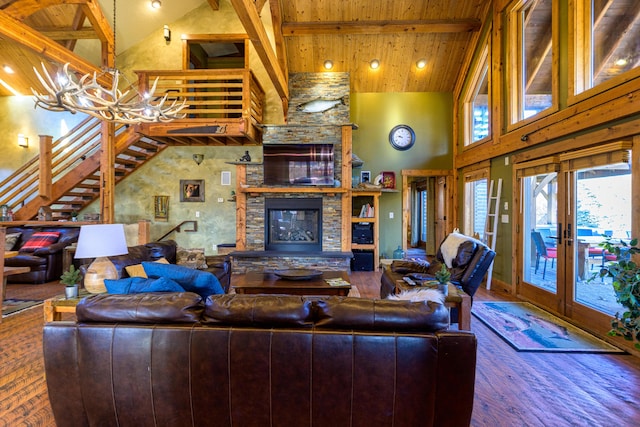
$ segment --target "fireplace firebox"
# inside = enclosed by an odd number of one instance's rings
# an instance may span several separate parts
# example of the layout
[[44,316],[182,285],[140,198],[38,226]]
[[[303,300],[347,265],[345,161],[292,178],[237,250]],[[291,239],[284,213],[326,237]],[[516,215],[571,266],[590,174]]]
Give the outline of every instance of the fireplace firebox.
[[265,251],[282,251],[299,252],[322,251],[322,198],[265,198]]

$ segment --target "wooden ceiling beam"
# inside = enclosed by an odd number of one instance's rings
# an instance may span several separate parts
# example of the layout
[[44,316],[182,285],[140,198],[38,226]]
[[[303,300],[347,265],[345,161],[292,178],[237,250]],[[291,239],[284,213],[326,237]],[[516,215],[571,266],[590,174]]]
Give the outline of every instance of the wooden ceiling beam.
[[40,33],[45,36],[53,40],[68,40],[91,39],[96,39],[97,35],[93,28],[84,28],[77,30],[70,29],[62,30],[44,30],[40,29]]
[[208,0],[208,2],[212,10],[219,10],[219,0]]
[[[285,40],[282,31],[282,8],[280,0],[270,0],[270,10],[274,35],[274,40],[276,52],[280,67],[284,75],[288,86],[288,64]],[[284,116],[287,117],[288,112],[288,99],[282,98],[283,102],[282,101]]]
[[276,91],[282,100],[289,99],[288,85],[287,80],[269,40],[264,27],[252,0],[230,0],[257,53],[263,64],[270,79],[274,85]]
[[402,34],[415,33],[448,33],[471,32],[479,31],[481,24],[479,20],[473,19],[463,19],[459,20],[417,20],[395,21],[345,21],[323,22],[284,22],[282,25],[282,31],[285,37],[331,34],[336,35],[359,34],[387,34],[398,33]]
[[111,85],[111,76],[107,74],[102,73],[102,70],[83,58],[79,57],[56,42],[36,31],[0,10],[0,34],[45,57],[60,64],[70,63],[70,68],[83,74],[98,74],[97,78],[100,84]]
[[12,2],[5,8],[2,10],[10,16],[21,21],[30,16],[34,13],[51,6],[57,6],[63,4],[85,4],[90,2],[94,2],[97,0],[17,0]]

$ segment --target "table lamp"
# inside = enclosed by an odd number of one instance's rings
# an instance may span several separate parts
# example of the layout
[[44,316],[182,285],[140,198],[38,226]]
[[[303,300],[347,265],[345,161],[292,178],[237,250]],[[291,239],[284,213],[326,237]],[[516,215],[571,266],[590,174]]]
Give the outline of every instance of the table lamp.
[[98,224],[96,225],[82,225],[80,231],[75,256],[75,258],[96,258],[88,267],[84,280],[84,286],[87,291],[91,293],[102,293],[106,292],[106,288],[104,284],[104,279],[118,279],[117,271],[114,264],[106,257],[127,254],[128,252],[123,224]]

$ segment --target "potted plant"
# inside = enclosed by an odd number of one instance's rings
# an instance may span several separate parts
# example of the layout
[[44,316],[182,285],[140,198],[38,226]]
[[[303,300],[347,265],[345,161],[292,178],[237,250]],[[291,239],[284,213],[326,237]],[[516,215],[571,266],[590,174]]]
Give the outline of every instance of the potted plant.
[[611,277],[617,302],[624,307],[625,311],[616,313],[615,317],[611,322],[612,329],[607,333],[611,336],[622,336],[625,340],[634,342],[634,347],[640,351],[640,266],[633,261],[633,255],[640,253],[640,249],[637,245],[638,239],[633,239],[628,243],[622,240],[615,242],[608,238],[600,245],[608,252],[616,255],[616,261],[609,263],[600,270],[600,277]]
[[60,283],[65,285],[65,295],[67,299],[77,298],[78,294],[78,285],[80,282],[82,276],[80,270],[75,269],[75,266],[72,264],[67,271],[63,272],[60,278]]
[[438,289],[442,291],[446,297],[448,294],[448,285],[451,275],[445,264],[443,263],[440,270],[435,273],[435,277],[439,284]]
[[79,213],[77,210],[73,210],[71,213],[71,220],[76,223]]

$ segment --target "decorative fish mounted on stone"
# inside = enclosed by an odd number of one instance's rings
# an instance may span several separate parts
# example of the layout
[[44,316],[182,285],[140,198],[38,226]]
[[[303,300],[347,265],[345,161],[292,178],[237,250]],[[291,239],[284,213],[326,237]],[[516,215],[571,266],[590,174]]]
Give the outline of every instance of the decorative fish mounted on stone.
[[324,112],[339,105],[345,105],[345,97],[342,97],[338,99],[318,99],[301,104],[296,107],[296,110],[308,113]]

